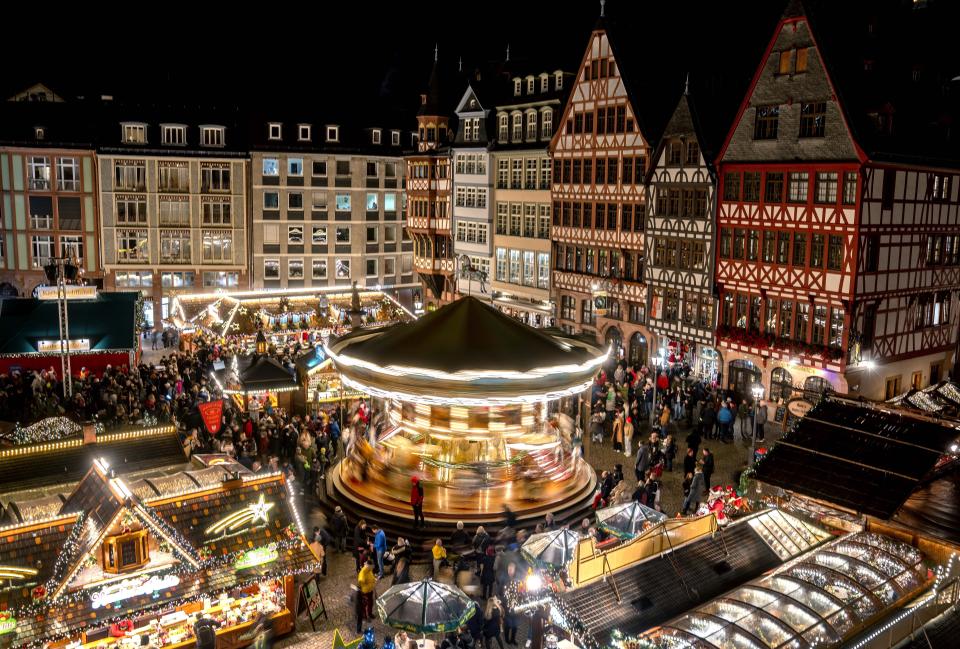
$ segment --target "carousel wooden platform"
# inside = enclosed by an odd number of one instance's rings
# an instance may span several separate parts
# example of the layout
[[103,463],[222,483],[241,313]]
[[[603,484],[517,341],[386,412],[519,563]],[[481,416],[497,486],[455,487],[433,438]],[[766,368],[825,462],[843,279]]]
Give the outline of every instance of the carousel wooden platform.
[[383,528],[392,544],[398,535],[407,538],[415,548],[421,551],[420,559],[426,558],[426,553],[436,538],[449,539],[458,521],[463,521],[465,530],[472,536],[478,526],[482,524],[493,537],[505,526],[505,506],[509,505],[517,519],[519,528],[532,532],[536,525],[544,520],[545,515],[552,512],[557,524],[579,525],[580,521],[592,514],[592,503],[597,484],[596,473],[586,464],[577,479],[570,482],[563,494],[554,497],[524,500],[517,498],[508,502],[502,499],[487,500],[484,509],[469,505],[469,497],[465,496],[459,506],[440,509],[430,506],[431,488],[427,490],[424,514],[426,526],[414,531],[411,506],[392,500],[385,502],[374,489],[365,490],[362,485],[343,479],[337,466],[327,476],[325,493],[318,503],[320,509],[329,517],[336,505],[343,507],[352,528],[361,517],[371,524],[375,522]]

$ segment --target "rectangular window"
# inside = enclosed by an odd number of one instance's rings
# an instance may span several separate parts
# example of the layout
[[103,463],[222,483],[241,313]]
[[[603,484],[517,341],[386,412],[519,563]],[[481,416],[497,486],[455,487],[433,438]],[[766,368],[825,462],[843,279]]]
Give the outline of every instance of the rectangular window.
[[792,328],[793,322],[792,318],[793,302],[789,300],[780,300],[779,325],[779,336],[785,338],[790,338],[792,335]]
[[810,137],[823,137],[825,133],[826,102],[814,102],[810,103],[801,103],[801,109],[799,133],[799,137],[803,138]]
[[830,335],[828,345],[835,348],[842,348],[844,323],[844,313],[842,309],[838,308],[831,308],[830,331]]
[[534,286],[536,269],[535,268],[535,253],[531,251],[523,251],[523,284],[527,286]]
[[336,279],[349,279],[351,275],[351,260],[344,258],[338,258],[335,263],[336,271],[335,270]]
[[312,226],[312,236],[311,240],[313,245],[327,245],[328,241],[327,234],[327,226]]
[[789,74],[792,69],[792,58],[793,50],[784,50],[779,53],[778,74]]
[[808,172],[789,172],[788,198],[788,202],[795,203],[806,203],[808,194],[809,178]]
[[760,198],[760,182],[761,176],[760,172],[745,172],[743,175],[743,202],[758,202]]
[[288,279],[303,279],[304,275],[304,266],[303,259],[288,259]]
[[374,277],[378,276],[378,265],[376,259],[367,259],[365,264],[366,268],[366,277]]
[[507,251],[503,248],[496,248],[496,258],[495,279],[498,281],[507,282]]
[[191,263],[191,237],[189,231],[167,230],[161,230],[160,235],[160,259],[162,263]]
[[143,160],[131,161],[119,160],[115,162],[115,183],[114,187],[116,190],[137,191],[145,191],[146,187],[146,166]]
[[686,153],[685,164],[688,166],[697,166],[699,163],[700,155],[698,143],[694,142],[688,142],[686,146]]
[[178,288],[193,287],[195,283],[195,274],[192,272],[163,272],[161,275],[161,285],[166,288]]
[[[61,252],[61,256],[76,261],[79,265],[83,260],[83,236],[60,236]],[[3,254],[0,254],[1,259]]]
[[755,261],[758,259],[759,247],[759,231],[754,229],[749,230],[746,257],[747,261]]
[[736,228],[734,232],[733,251],[733,258],[741,260],[744,259],[745,253],[745,247],[746,231],[741,228]]
[[147,262],[149,258],[147,230],[117,230],[118,261],[123,262],[138,263]]
[[396,275],[396,259],[392,257],[387,257],[383,259],[384,263],[384,276],[388,278],[392,277]]
[[61,157],[57,159],[57,186],[60,191],[77,191],[80,189],[79,168],[78,158],[70,157]]
[[764,333],[775,337],[777,333],[777,302],[775,299],[767,297],[764,302]]
[[770,203],[778,203],[783,201],[783,183],[784,177],[782,172],[769,172],[766,174],[765,195],[765,202]]
[[815,268],[823,268],[823,258],[825,242],[823,234],[818,234],[814,233],[811,238],[810,263],[810,267]]
[[521,278],[521,251],[517,250],[509,250],[509,257],[510,262],[509,269],[509,282],[515,284],[520,284]]
[[141,144],[146,143],[146,126],[143,124],[124,124],[122,129],[123,131],[123,142]]
[[827,311],[827,307],[817,304],[814,308],[813,318],[812,335],[811,342],[815,345],[821,345],[825,344]]
[[537,237],[543,239],[550,239],[550,205],[539,205],[539,215]]
[[724,200],[731,201],[738,201],[740,197],[740,174],[737,172],[727,172],[724,176]]
[[264,158],[262,162],[262,176],[279,176],[279,160],[275,158]]
[[324,259],[313,259],[311,263],[312,269],[312,279],[327,279],[327,261]]
[[835,204],[837,200],[838,176],[838,172],[817,172],[816,179],[815,202],[819,204]]
[[303,197],[302,193],[298,192],[290,192],[288,195],[288,209],[293,210],[303,210]]
[[344,244],[349,244],[351,240],[351,229],[348,227],[337,227],[335,233],[336,239],[335,243],[339,245]]
[[896,185],[896,169],[884,169],[883,172],[881,208],[887,210],[892,209]]
[[777,263],[781,265],[789,264],[790,232],[780,231],[777,234]]
[[756,110],[754,136],[754,140],[773,140],[777,139],[778,131],[779,109],[779,105],[768,105],[764,106],[758,106]]
[[203,248],[203,261],[215,263],[228,263],[232,262],[232,233],[228,231],[204,231],[202,240]]
[[167,145],[184,145],[186,142],[186,127],[183,126],[167,125],[162,126],[162,144]]
[[[720,232],[720,245],[719,256],[722,258],[727,259],[731,258],[732,250],[732,234],[730,228],[722,228]],[[662,262],[658,261],[657,260],[656,265],[662,265]],[[658,243],[662,240],[657,239]]]
[[312,176],[317,177],[325,177],[327,174],[327,164],[325,160],[314,160],[312,163]]
[[350,194],[336,194],[336,211],[343,211],[347,212],[351,210],[351,198]]
[[50,263],[52,258],[56,256],[55,254],[54,241],[52,236],[31,236],[32,261],[34,268],[41,268]]
[[849,172],[844,172],[843,180],[844,178],[842,201],[844,205],[853,205],[856,203],[857,189],[857,171]]
[[810,305],[806,302],[798,302],[796,306],[796,311],[795,334],[794,339],[801,342],[806,342],[809,325],[809,317]]
[[843,237],[830,234],[828,244],[827,270],[841,270],[843,257]]
[[865,249],[865,270],[868,272],[877,272],[879,264],[880,240],[879,235],[869,235],[863,238],[863,242]]
[[158,164],[158,190],[162,192],[190,192],[189,175],[189,165],[185,162],[162,162]]
[[203,198],[201,202],[203,225],[230,225],[232,221],[231,214],[231,204],[229,199]]
[[264,279],[279,279],[280,275],[280,263],[278,259],[264,259]]
[[288,176],[301,177],[303,176],[303,160],[300,158],[288,158],[288,170],[287,172]]
[[203,146],[218,147],[224,146],[225,140],[225,129],[222,127],[201,127],[201,141]]
[[303,245],[303,226],[288,226],[288,234],[287,243],[293,245]]
[[124,224],[145,224],[147,220],[146,197],[137,195],[122,195],[118,194],[116,198],[116,208],[117,222]]
[[201,164],[201,192],[208,193],[230,192],[231,188],[231,173],[229,164]]
[[589,298],[581,300],[581,323],[591,325],[595,324],[595,321],[593,313],[593,309],[592,298]]
[[763,263],[774,263],[774,243],[775,235],[773,231],[764,231],[763,236]]
[[803,233],[795,232],[793,235],[793,243],[792,264],[795,266],[805,266],[806,260],[806,235]]
[[549,253],[537,253],[537,287],[541,289],[545,289],[549,288],[550,268]]
[[159,199],[159,224],[162,226],[190,226],[190,206],[189,197],[183,196],[161,196]]
[[210,271],[203,273],[203,286],[207,288],[237,288],[239,285],[239,272]]
[[274,210],[279,209],[279,196],[278,192],[272,191],[270,192],[264,192],[263,197],[263,206],[265,210]]

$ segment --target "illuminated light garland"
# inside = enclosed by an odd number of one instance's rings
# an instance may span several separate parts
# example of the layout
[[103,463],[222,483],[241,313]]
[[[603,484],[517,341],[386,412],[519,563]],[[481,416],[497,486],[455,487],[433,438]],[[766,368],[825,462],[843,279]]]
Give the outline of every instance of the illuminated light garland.
[[[577,365],[571,364],[540,368],[525,371],[505,370],[461,370],[453,373],[435,369],[393,365],[383,366],[343,354],[334,353],[326,343],[323,348],[329,357],[334,359],[338,366],[357,367],[376,373],[393,377],[402,376],[418,376],[445,381],[468,382],[494,379],[515,380],[535,380],[563,374],[580,374],[588,372],[592,375],[607,359],[610,352],[609,348],[604,354]],[[356,342],[360,339],[353,339],[348,342]]]
[[223,394],[234,395],[248,395],[253,396],[282,393],[296,391],[301,389],[300,385],[278,388],[274,388],[262,390],[245,390],[221,389],[218,381],[218,386]]
[[498,397],[447,397],[428,395],[417,395],[373,387],[341,374],[341,381],[349,387],[369,395],[385,399],[394,399],[431,405],[457,405],[479,407],[539,403],[544,400],[555,400],[582,393],[593,384],[593,377],[582,382],[566,388],[546,393],[527,394]]
[[0,578],[12,580],[22,580],[28,577],[36,576],[38,574],[38,570],[31,568],[27,568],[12,566],[0,565]]
[[296,484],[292,476],[285,476],[285,480],[289,501],[289,507],[293,514],[298,529],[302,537],[306,540],[306,528],[302,519],[295,496],[296,492]]

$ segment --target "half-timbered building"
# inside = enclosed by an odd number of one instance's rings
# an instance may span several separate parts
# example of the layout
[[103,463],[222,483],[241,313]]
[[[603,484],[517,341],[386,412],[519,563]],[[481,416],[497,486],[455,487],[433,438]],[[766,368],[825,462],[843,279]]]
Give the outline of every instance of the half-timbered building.
[[762,381],[772,402],[828,389],[886,399],[912,386],[922,387],[942,379],[951,366],[957,341],[960,238],[957,172],[960,148],[949,128],[949,102],[942,101],[945,60],[915,46],[937,7],[886,3],[862,12],[858,6],[824,6],[822,16],[793,0],[781,18],[719,156],[718,250],[715,275],[721,301],[717,338],[727,364],[724,386],[749,395],[751,384]]
[[553,283],[558,323],[567,332],[590,333],[614,346],[615,353],[623,353],[629,362],[645,363],[648,335],[646,324],[646,292],[643,284],[645,196],[644,180],[651,139],[642,131],[638,117],[637,98],[626,81],[616,45],[605,20],[601,18],[591,35],[550,147],[553,159],[552,196]]
[[660,344],[675,361],[689,363],[695,373],[709,379],[715,379],[719,371],[717,352],[714,348],[714,296],[712,291],[715,176],[707,158],[710,147],[704,145],[688,85],[667,125],[652,160],[648,191],[649,202],[645,227],[648,249],[652,251],[645,269],[649,303],[649,328]]
[[414,268],[423,285],[422,304],[437,306],[456,298],[455,263],[451,225],[451,191],[452,181],[450,151],[450,117],[442,102],[439,64],[436,60],[425,92],[421,94],[417,120],[418,129],[415,150],[405,155],[407,208],[406,228],[413,241],[414,255]]

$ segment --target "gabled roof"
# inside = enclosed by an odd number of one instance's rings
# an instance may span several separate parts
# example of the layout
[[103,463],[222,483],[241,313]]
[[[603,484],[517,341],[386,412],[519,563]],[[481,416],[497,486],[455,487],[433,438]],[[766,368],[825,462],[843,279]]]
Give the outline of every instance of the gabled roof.
[[[67,304],[71,339],[88,338],[91,350],[128,350],[137,348],[135,307],[138,296],[137,292],[100,292],[95,300],[69,300]],[[38,340],[59,340],[58,307],[56,300],[41,300],[30,298],[7,298],[0,301],[0,354],[36,353]]]
[[856,511],[885,519],[890,518],[924,480],[928,478],[960,434],[960,430],[922,417],[830,397],[821,401],[782,438],[756,467],[757,480]]
[[263,355],[254,358],[250,365],[240,372],[240,379],[245,389],[252,391],[259,390],[265,390],[297,386],[296,378],[273,357]]

